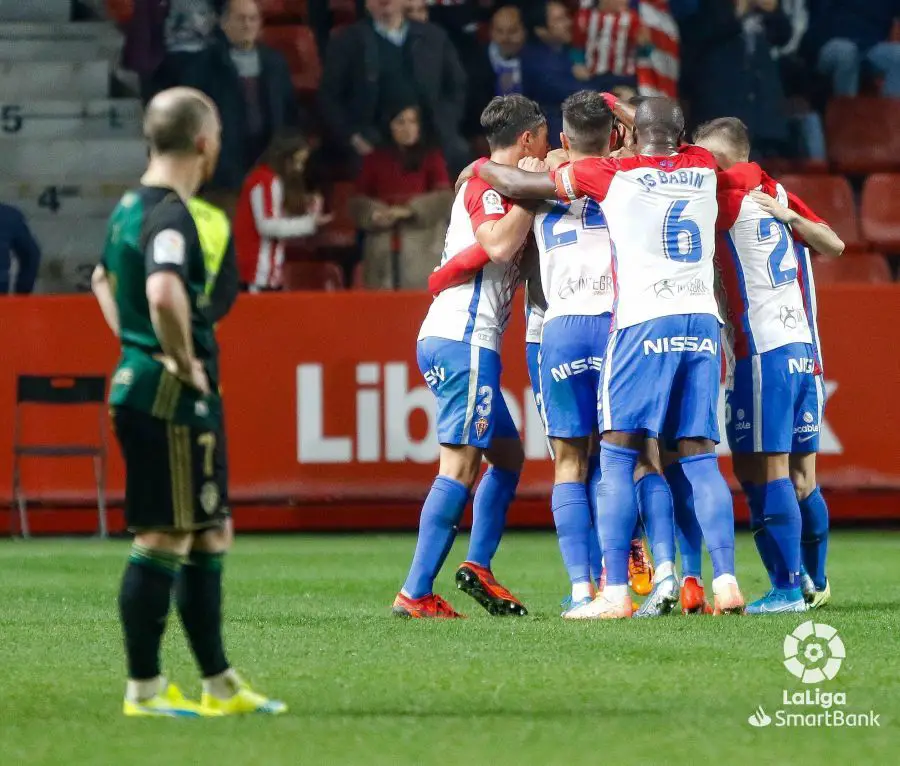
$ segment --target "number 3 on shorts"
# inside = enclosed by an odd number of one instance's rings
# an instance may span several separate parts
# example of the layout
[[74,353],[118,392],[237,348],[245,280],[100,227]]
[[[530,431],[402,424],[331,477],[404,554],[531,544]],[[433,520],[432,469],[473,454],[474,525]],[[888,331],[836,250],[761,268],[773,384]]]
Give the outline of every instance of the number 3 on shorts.
[[489,386],[483,386],[478,389],[477,395],[481,402],[476,407],[476,413],[482,417],[487,417],[490,415],[492,407],[493,389]]

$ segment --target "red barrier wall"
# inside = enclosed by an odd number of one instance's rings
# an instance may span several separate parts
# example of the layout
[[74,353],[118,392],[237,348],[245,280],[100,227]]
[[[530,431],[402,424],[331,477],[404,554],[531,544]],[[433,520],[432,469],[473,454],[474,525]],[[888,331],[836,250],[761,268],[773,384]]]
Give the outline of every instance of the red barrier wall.
[[[220,330],[233,499],[239,502],[288,503],[413,503],[422,498],[434,473],[438,447],[433,435],[432,399],[415,366],[415,339],[430,298],[424,294],[340,293],[296,293],[243,296]],[[849,286],[820,289],[820,323],[829,396],[822,439],[819,476],[823,486],[840,489],[900,490],[900,465],[895,442],[900,429],[900,359],[896,351],[900,321],[900,286]],[[90,296],[7,298],[0,302],[0,506],[11,498],[11,454],[16,375],[28,373],[110,374],[118,350]],[[503,381],[511,409],[520,426],[529,460],[519,490],[524,499],[547,496],[552,474],[524,365],[522,312],[516,311],[505,341]],[[64,459],[32,461],[23,470],[28,497],[47,503],[91,503],[93,492],[90,462]],[[97,429],[90,414],[36,408],[24,414],[25,437],[48,442],[82,440]],[[122,497],[123,465],[111,441],[109,490],[112,500]]]

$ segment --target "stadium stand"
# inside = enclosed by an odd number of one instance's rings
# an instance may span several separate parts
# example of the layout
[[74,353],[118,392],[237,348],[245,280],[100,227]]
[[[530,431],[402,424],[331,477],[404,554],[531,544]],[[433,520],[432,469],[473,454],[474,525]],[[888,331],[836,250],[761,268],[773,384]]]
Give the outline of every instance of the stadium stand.
[[142,169],[147,155],[140,133],[140,103],[135,99],[110,99],[115,62],[122,47],[121,34],[108,22],[70,22],[71,0],[44,0],[40,3],[0,1],[0,92],[4,93],[0,121],[0,169],[3,200],[22,209],[45,253],[35,292],[69,292],[89,289],[89,274],[102,248],[107,215],[124,188]]
[[342,290],[344,286],[344,278],[343,271],[337,263],[326,261],[287,261],[284,265],[284,280],[286,289],[293,290],[320,290],[331,291]]
[[291,71],[293,88],[300,92],[313,92],[317,90],[321,76],[321,63],[316,42],[312,30],[308,27],[296,25],[265,26],[262,33],[262,42],[276,49],[285,57]]
[[831,284],[865,283],[869,284],[888,283],[892,281],[891,269],[883,255],[875,253],[861,253],[851,257],[834,259],[815,257],[813,265],[816,285]]
[[900,188],[900,174],[879,173],[868,177],[863,187],[861,206],[862,232],[865,237],[876,249],[894,255],[900,254],[900,198],[897,193]]
[[855,98],[834,98],[828,104],[826,111],[826,135],[830,158],[834,169],[840,172],[856,175],[892,170],[900,170],[900,100],[887,98],[859,97]]
[[780,180],[786,188],[806,202],[815,211],[826,220],[844,241],[848,252],[857,252],[866,250],[867,246],[862,236],[852,189],[846,177],[837,175],[784,175]]

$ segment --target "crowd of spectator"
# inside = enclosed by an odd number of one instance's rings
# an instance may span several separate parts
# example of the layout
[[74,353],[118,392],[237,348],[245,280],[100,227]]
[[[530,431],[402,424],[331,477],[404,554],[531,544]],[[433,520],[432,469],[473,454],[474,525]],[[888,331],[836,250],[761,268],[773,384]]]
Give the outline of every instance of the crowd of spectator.
[[[683,102],[692,125],[722,115],[737,116],[749,125],[757,158],[792,158],[823,164],[828,156],[821,114],[830,95],[853,96],[864,90],[900,98],[900,43],[891,40],[892,27],[900,12],[899,0],[447,0],[357,0],[356,20],[333,27],[329,22],[333,0],[306,0],[304,14],[324,55],[318,91],[298,93],[285,55],[265,43],[265,0],[134,0],[134,14],[127,29],[123,65],[139,73],[144,100],[162,88],[182,84],[208,93],[220,108],[223,124],[222,156],[207,196],[237,215],[236,235],[243,244],[244,282],[255,289],[279,289],[285,239],[315,247],[314,234],[331,219],[322,213],[320,190],[335,178],[357,181],[356,194],[346,209],[359,231],[356,250],[363,258],[360,281],[372,288],[422,287],[440,252],[440,234],[451,206],[450,179],[486,147],[480,133],[479,115],[492,96],[519,93],[536,100],[547,115],[552,143],[561,130],[560,103],[581,88],[614,90],[626,98],[640,92],[676,94]],[[262,251],[272,262],[256,263]]]

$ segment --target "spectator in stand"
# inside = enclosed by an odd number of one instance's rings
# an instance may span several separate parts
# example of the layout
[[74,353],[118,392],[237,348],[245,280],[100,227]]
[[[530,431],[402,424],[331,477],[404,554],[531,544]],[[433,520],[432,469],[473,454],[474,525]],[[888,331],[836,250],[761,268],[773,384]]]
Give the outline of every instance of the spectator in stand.
[[[11,286],[14,294],[30,294],[33,290],[37,276],[41,258],[41,251],[30,230],[23,214],[17,208],[0,203],[0,295],[9,295]],[[14,259],[16,263],[15,279],[12,278],[12,263]]]
[[429,8],[426,0],[407,0],[406,4],[405,15],[408,20],[424,24],[429,22]]
[[858,95],[861,69],[865,66],[884,79],[882,92],[885,96],[900,97],[900,43],[889,41],[894,20],[900,15],[900,2],[896,0],[812,0],[810,4],[811,18],[808,42],[815,53],[818,71],[831,79],[834,94],[840,96],[854,96]]
[[637,89],[637,58],[648,54],[650,47],[649,32],[641,22],[638,11],[630,7],[628,0],[599,0],[596,4],[584,2],[577,15],[574,37],[576,50],[574,75],[594,89],[612,90],[619,85]]
[[547,117],[549,138],[554,144],[558,141],[562,128],[561,104],[564,99],[585,87],[584,83],[573,74],[573,57],[576,53],[572,48],[573,21],[567,6],[560,0],[550,0],[540,11],[541,18],[537,19],[534,28],[535,40],[527,45],[521,55],[522,78],[525,95],[538,103]]
[[804,159],[820,163],[827,163],[827,158],[824,129],[821,117],[810,105],[810,72],[806,63],[799,55],[799,49],[808,28],[809,16],[806,0],[781,0],[781,7],[791,24],[791,37],[785,45],[773,49],[773,55],[778,62],[782,81],[788,101],[789,124],[797,135],[793,140],[800,144],[800,155]]
[[755,154],[760,157],[788,155],[789,148],[785,101],[778,66],[772,55],[772,48],[787,44],[791,37],[791,24],[776,0],[701,0],[698,12],[683,25],[686,46],[691,49],[695,66],[695,76],[691,84],[693,123],[698,124],[723,115],[735,116],[745,122],[751,133]]
[[[324,214],[322,198],[318,195],[307,193],[302,181],[310,153],[309,146],[301,133],[285,132],[276,136],[257,165],[244,181],[235,215],[234,234],[240,280],[243,285],[252,292],[282,289],[285,240],[312,237],[320,227],[330,222],[332,216]],[[298,216],[285,215],[286,202],[307,212]]]
[[166,56],[161,68],[154,77],[157,91],[178,85],[180,73],[190,69],[197,56],[203,53],[212,41],[222,3],[217,4],[210,0],[167,0],[169,10],[166,17],[164,29]]
[[301,120],[288,66],[281,53],[259,42],[262,26],[261,13],[255,0],[229,0],[225,6],[220,27],[209,46],[183,74],[181,84],[198,88],[210,96],[219,108],[222,124],[222,148],[219,162],[211,186],[221,190],[238,191],[246,174],[257,161],[276,133],[284,128],[297,127]]
[[516,6],[509,5],[499,8],[492,16],[490,30],[490,42],[487,47],[479,46],[469,51],[464,58],[468,81],[468,95],[465,114],[464,135],[471,139],[477,139],[483,135],[480,121],[481,113],[494,96],[522,92],[521,54],[526,42],[526,31],[521,12]]
[[438,149],[430,148],[423,135],[419,111],[414,104],[400,104],[389,123],[390,144],[365,156],[357,186],[358,196],[352,201],[351,210],[358,225],[365,233],[363,270],[365,286],[371,289],[425,289],[430,272],[439,261],[453,197],[443,157]]
[[433,24],[406,20],[404,13],[406,0],[366,0],[370,17],[343,29],[332,38],[328,47],[319,95],[323,119],[332,136],[344,150],[349,150],[362,159],[384,140],[381,127],[388,120],[385,110],[395,103],[415,103],[419,108],[424,122],[437,138],[451,169],[458,171],[469,161],[469,150],[459,131],[465,105],[465,75],[457,54],[445,32]]

